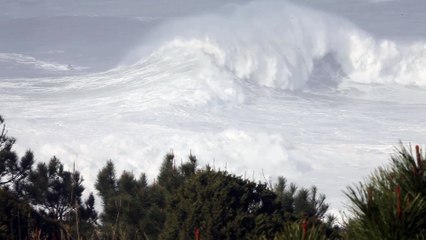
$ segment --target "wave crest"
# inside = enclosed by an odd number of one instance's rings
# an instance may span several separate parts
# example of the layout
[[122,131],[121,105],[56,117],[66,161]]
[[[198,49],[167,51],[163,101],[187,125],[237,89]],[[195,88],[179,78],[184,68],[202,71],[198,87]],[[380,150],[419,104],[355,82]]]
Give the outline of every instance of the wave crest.
[[86,79],[90,86],[120,85],[129,89],[127,93],[135,95],[135,99],[143,98],[150,102],[157,101],[161,104],[173,102],[192,105],[205,105],[212,102],[223,106],[232,103],[243,103],[263,87],[276,89],[293,90],[311,89],[316,86],[337,87],[343,83],[379,84],[426,86],[426,42],[406,44],[377,39],[344,19],[325,13],[284,2],[270,1],[262,1],[234,7],[234,9],[208,15],[193,17],[162,26],[151,38],[151,44],[144,43],[143,48],[134,52],[138,61],[101,74],[97,74]]

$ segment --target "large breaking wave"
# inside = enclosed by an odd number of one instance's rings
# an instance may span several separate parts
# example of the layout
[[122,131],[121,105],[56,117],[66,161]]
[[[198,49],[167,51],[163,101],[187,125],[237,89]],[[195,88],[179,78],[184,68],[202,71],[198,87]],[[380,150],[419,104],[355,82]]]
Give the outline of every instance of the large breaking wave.
[[264,87],[273,89],[300,90],[320,85],[336,87],[345,82],[426,87],[426,42],[405,43],[382,39],[377,39],[348,21],[333,15],[281,1],[256,1],[242,5],[230,5],[211,14],[176,20],[172,23],[165,24],[144,41],[141,48],[132,52],[125,64],[110,71],[83,77],[69,78],[54,81],[65,81],[58,89],[97,89],[112,86],[115,93],[115,86],[127,88],[126,93],[141,101],[162,103],[179,102],[191,105],[203,105],[210,102],[240,103],[245,101],[249,95]]
[[205,81],[247,81],[263,86],[292,90],[304,88],[309,81],[316,81],[312,73],[315,65],[324,61],[330,61],[330,56],[337,64],[330,70],[343,72],[341,81],[351,81],[360,83],[391,84],[426,86],[426,42],[420,42],[407,44],[386,40],[378,40],[349,22],[335,16],[291,4],[287,2],[269,1],[259,1],[207,16],[199,16],[163,26],[159,32],[152,37],[156,43],[153,52],[148,57],[142,56],[138,63],[131,67],[138,68],[143,71],[149,68],[161,68],[167,72],[169,66],[162,66],[161,62],[176,61],[176,67],[199,72],[190,78],[208,75],[215,79],[201,79]]

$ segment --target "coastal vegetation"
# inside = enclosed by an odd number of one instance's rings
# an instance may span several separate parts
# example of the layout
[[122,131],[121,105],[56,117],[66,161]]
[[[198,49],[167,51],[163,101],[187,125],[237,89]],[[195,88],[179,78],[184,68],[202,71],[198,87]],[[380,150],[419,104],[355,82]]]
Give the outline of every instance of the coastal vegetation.
[[[95,185],[96,193],[85,193],[83,177],[76,168],[66,170],[60,159],[54,156],[47,162],[36,162],[33,152],[29,150],[21,157],[12,149],[17,140],[8,135],[4,120],[0,115],[0,239],[145,239],[194,239],[198,240],[229,239],[372,239],[426,239],[426,162],[420,146],[415,146],[413,154],[410,147],[401,145],[391,157],[390,164],[375,171],[368,180],[348,187],[344,193],[350,201],[350,213],[344,221],[336,222],[336,216],[329,214],[325,195],[320,193],[316,187],[304,188],[288,182],[285,177],[279,177],[274,184],[250,180],[223,170],[218,170],[210,166],[200,166],[197,157],[190,153],[187,160],[178,165],[173,152],[166,153],[155,181],[149,182],[145,173],[136,176],[130,170],[117,173],[114,161],[108,160],[102,169],[98,170]],[[95,209],[95,199],[102,208],[99,212]]]

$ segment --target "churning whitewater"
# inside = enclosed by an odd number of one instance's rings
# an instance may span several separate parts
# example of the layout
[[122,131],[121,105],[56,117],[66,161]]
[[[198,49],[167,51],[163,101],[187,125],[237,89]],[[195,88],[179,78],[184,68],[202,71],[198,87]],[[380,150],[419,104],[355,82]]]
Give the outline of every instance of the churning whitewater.
[[[17,69],[16,77],[1,77],[0,82],[0,112],[7,120],[10,135],[18,137],[18,148],[21,152],[31,147],[40,161],[46,161],[54,154],[69,166],[75,161],[89,189],[93,189],[95,173],[108,159],[112,159],[120,169],[133,169],[137,173],[142,171],[154,176],[165,153],[171,149],[183,158],[191,151],[205,164],[264,181],[264,176],[270,176],[270,181],[281,175],[304,186],[317,185],[327,196],[334,210],[341,210],[344,199],[341,193],[347,185],[360,180],[378,165],[383,165],[399,140],[425,145],[426,130],[424,126],[426,102],[426,36],[415,41],[380,39],[342,17],[284,1],[254,1],[242,4],[226,4],[213,10],[157,23],[140,41],[139,46],[135,46],[117,61],[117,66],[107,71],[97,72],[86,71],[91,68],[82,64],[70,65],[52,58],[38,60],[29,53],[0,53],[0,69]],[[24,69],[39,77],[19,77],[19,69]]]

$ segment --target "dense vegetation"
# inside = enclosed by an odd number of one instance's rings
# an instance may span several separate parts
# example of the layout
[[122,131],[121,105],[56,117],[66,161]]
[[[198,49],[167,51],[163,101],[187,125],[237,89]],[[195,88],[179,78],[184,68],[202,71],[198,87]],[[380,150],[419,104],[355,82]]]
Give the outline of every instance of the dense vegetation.
[[75,169],[66,170],[58,158],[52,157],[48,163],[35,163],[33,152],[27,151],[20,159],[13,149],[15,139],[8,136],[3,120],[0,116],[0,239],[199,239],[380,239],[426,239],[425,160],[417,146],[415,156],[403,147],[393,156],[391,166],[380,169],[366,182],[348,188],[346,194],[352,203],[352,214],[346,222],[337,226],[332,215],[327,215],[328,206],[324,194],[319,194],[316,187],[300,188],[280,176],[274,186],[245,179],[227,172],[199,166],[197,158],[190,154],[187,162],[176,165],[175,157],[172,152],[165,155],[158,175],[154,182],[149,183],[144,173],[137,177],[129,170],[117,175],[114,163],[109,160],[98,173],[95,185],[103,211],[98,214],[95,210],[95,196],[91,193],[83,200],[84,189],[82,176]]

